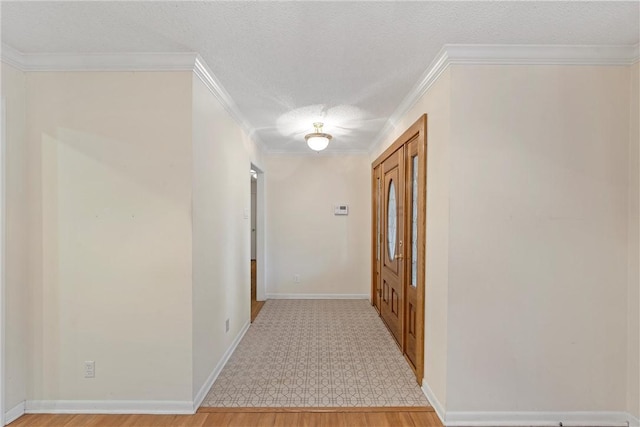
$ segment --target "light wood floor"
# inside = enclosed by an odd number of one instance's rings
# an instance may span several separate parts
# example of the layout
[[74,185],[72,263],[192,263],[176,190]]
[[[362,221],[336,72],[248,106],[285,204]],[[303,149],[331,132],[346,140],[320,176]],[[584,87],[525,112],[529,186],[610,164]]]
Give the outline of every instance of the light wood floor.
[[253,323],[265,303],[265,301],[252,301],[251,304],[251,322]]
[[251,322],[253,322],[264,305],[264,301],[257,301],[256,272],[256,260],[251,260]]
[[12,423],[10,427],[33,427],[37,426],[62,427],[78,427],[82,426],[103,427],[135,426],[140,427],[165,427],[169,426],[192,427],[200,426],[251,427],[255,426],[266,427],[362,427],[366,426],[385,427],[443,427],[432,408],[326,408],[313,411],[296,409],[255,408],[238,409],[231,410],[216,410],[212,412],[199,412],[193,415],[65,415],[33,414],[25,415]]

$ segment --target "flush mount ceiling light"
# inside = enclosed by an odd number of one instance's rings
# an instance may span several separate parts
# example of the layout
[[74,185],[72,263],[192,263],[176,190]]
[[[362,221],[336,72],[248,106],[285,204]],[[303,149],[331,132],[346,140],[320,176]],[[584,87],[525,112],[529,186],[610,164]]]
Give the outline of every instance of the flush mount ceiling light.
[[332,135],[322,132],[323,123],[315,122],[313,125],[316,132],[305,135],[305,139],[309,147],[313,150],[318,152],[323,150],[328,147],[329,142],[332,138]]

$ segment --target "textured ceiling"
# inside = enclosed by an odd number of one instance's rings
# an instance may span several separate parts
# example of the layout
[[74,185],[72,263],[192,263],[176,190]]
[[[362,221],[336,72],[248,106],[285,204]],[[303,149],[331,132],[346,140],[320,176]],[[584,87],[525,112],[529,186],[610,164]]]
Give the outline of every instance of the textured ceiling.
[[335,135],[329,151],[366,150],[389,117],[414,85],[445,43],[520,44],[636,44],[639,38],[640,2],[258,2],[98,2],[2,2],[2,42],[25,53],[150,52],[199,52],[269,150],[308,151],[302,135],[312,131],[312,121],[325,121],[325,131]]

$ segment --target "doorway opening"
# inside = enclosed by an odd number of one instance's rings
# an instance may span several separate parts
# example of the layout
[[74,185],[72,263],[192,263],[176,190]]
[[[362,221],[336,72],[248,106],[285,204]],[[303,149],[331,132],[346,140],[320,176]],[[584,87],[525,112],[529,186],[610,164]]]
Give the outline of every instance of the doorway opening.
[[371,302],[388,328],[415,374],[417,382],[421,385],[424,372],[425,269],[426,235],[427,116],[423,115],[382,154],[372,163],[372,275]]
[[251,164],[250,175],[251,188],[250,217],[250,248],[251,306],[251,323],[255,320],[263,306],[265,298],[264,283],[264,231],[263,219],[264,206],[263,187],[264,189],[263,175],[259,169],[255,165]]

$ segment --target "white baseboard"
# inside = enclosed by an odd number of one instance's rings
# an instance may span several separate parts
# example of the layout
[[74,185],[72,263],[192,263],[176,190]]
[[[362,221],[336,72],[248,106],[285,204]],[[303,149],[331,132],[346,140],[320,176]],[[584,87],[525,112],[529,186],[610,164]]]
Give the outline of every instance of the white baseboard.
[[629,426],[630,427],[640,427],[640,418],[636,417],[631,414],[628,414]]
[[202,403],[208,392],[231,356],[246,333],[250,326],[250,322],[248,319],[245,324],[230,346],[224,354],[209,376],[196,395],[194,399],[192,410],[194,414]]
[[10,409],[5,413],[5,417],[4,419],[5,425],[6,425],[14,421],[18,418],[25,414],[25,402],[23,401],[14,407]]
[[587,427],[591,426],[604,427],[627,427],[632,416],[625,412],[594,411],[558,412],[466,412],[450,411],[446,412],[444,424],[448,427],[453,426],[483,427],[516,426],[560,426],[560,422],[564,426],[576,426]]
[[21,404],[7,413],[7,423],[26,413],[76,414],[194,414],[202,401],[250,326],[251,322],[247,321],[197,394],[194,401],[147,401],[125,400],[31,400]]
[[369,299],[369,294],[298,294],[278,293],[266,294],[267,299]]
[[25,413],[77,414],[189,414],[193,414],[193,402],[189,401],[147,401],[125,400],[32,400],[26,402]]
[[427,399],[431,405],[434,409],[440,420],[444,426],[445,420],[445,416],[446,414],[444,408],[437,398],[434,393],[429,386],[425,378],[423,378],[422,382],[422,386],[421,388]]

